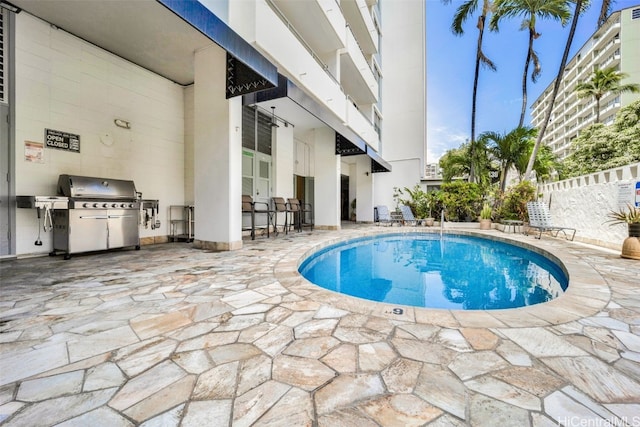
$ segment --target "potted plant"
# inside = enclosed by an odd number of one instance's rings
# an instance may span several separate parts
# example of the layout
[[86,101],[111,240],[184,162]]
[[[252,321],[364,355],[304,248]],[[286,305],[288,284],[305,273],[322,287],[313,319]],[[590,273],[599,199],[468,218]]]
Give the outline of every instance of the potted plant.
[[640,260],[640,209],[628,204],[626,209],[622,208],[617,211],[611,211],[608,215],[611,225],[618,224],[628,224],[628,236],[623,243],[621,257],[626,258]]
[[489,203],[485,202],[482,209],[480,213],[480,229],[483,230],[487,230],[491,229],[491,225],[492,209]]
[[350,204],[351,209],[350,220],[354,222],[356,222],[356,209],[357,203],[355,197]]

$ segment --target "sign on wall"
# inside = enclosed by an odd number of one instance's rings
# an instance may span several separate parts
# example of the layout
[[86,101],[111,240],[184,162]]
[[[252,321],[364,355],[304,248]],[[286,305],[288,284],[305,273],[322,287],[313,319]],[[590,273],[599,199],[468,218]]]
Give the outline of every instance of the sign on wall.
[[26,141],[24,142],[25,152],[25,161],[29,162],[38,163],[44,163],[43,153],[44,145],[42,142]]
[[80,152],[80,136],[78,135],[51,129],[45,129],[45,143],[48,148],[53,148],[78,153]]
[[625,209],[629,205],[640,207],[640,181],[635,182],[633,181],[629,181],[627,182],[618,182],[618,208]]

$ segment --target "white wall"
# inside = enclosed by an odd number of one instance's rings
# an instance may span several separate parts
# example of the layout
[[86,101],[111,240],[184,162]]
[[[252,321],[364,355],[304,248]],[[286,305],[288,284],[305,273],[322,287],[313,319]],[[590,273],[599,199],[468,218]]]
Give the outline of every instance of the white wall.
[[640,162],[628,166],[543,185],[538,187],[544,201],[550,205],[550,211],[555,225],[570,227],[577,230],[575,240],[617,249],[621,247],[623,241],[628,235],[626,225],[613,225],[607,224],[607,215],[610,211],[619,209],[620,197],[620,185],[635,185],[640,179]]
[[317,128],[313,130],[314,138],[314,160],[315,164],[314,189],[315,200],[314,209],[314,216],[315,226],[320,229],[340,229],[340,186],[341,164],[339,156],[335,155],[335,134],[333,130],[326,128]]
[[357,214],[356,219],[360,222],[373,222],[373,184],[374,174],[370,173],[371,167],[371,159],[367,156],[358,156],[354,165],[355,167],[355,184],[357,187],[357,206],[356,204]]
[[[59,174],[69,174],[133,180],[144,198],[160,200],[162,228],[155,230],[141,229],[141,237],[168,235],[168,205],[184,203],[184,120],[182,87],[53,27],[26,13],[16,14],[16,80],[16,195],[54,195]],[[81,152],[77,153],[45,148],[43,163],[25,162],[24,141],[44,142],[44,128],[80,134]],[[43,246],[33,246],[37,231],[35,210],[18,209],[16,217],[16,251],[18,255],[51,252],[51,232],[42,236]],[[131,130],[116,127],[114,121],[117,117],[131,122]]]
[[195,201],[195,240],[197,247],[226,250],[234,250],[242,247],[241,225],[242,221],[241,205],[242,185],[242,106],[240,97],[235,97],[228,100],[224,97],[226,86],[225,74],[226,70],[226,52],[218,46],[213,45],[195,52],[194,141],[194,168],[195,180],[194,185]]
[[385,1],[380,3],[382,15],[382,63],[384,79],[382,85],[382,113],[384,117],[382,124],[382,144],[381,153],[387,161],[416,158],[420,159],[418,179],[423,176],[426,138],[426,59],[425,8],[423,0],[405,0],[401,2]]
[[185,88],[184,93],[184,173],[185,177],[184,190],[184,196],[185,204],[193,205],[195,200],[194,189],[194,129],[194,108],[195,104],[194,95],[194,86],[193,84]]
[[395,201],[393,200],[394,186],[404,190],[405,187],[412,188],[421,181],[416,178],[416,171],[419,167],[420,163],[418,159],[403,160],[388,162],[392,165],[393,173],[383,172],[373,174],[374,186],[374,206],[381,205],[387,205],[391,210],[395,208]]
[[[277,197],[290,198],[294,196],[294,185],[293,181],[294,167],[294,156],[296,153],[293,134],[294,126],[288,126],[280,125],[280,127],[276,128],[272,153],[274,171],[272,185],[272,196]],[[309,159],[300,159],[307,162]]]
[[425,15],[424,2],[420,0],[406,0],[401,2],[385,1],[380,3],[382,18],[382,63],[384,79],[382,83],[382,112],[383,116],[382,127],[381,156],[392,165],[392,173],[375,173],[374,178],[374,205],[386,204],[391,208],[395,206],[392,196],[394,187],[412,187],[419,182],[424,173],[424,164],[426,149],[426,78]]

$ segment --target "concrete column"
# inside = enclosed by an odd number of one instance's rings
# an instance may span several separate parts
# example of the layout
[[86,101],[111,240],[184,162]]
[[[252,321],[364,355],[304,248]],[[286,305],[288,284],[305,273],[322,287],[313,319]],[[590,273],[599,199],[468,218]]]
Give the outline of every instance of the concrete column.
[[[294,170],[294,154],[295,150],[294,146],[293,129],[292,125],[285,127],[283,123],[279,123],[280,127],[274,128],[272,144],[272,162],[273,160],[272,193],[272,197],[282,197],[286,200],[294,196],[294,184],[293,180]],[[285,213],[277,214],[276,224],[280,225],[285,223]]]
[[287,198],[293,197],[294,185],[293,179],[294,171],[294,153],[295,151],[293,133],[293,126],[285,127],[283,123],[279,123],[279,127],[275,129],[272,147],[272,156],[274,167],[274,177],[272,196]]
[[355,180],[357,204],[356,205],[356,217],[358,222],[373,222],[373,193],[373,175],[371,172],[371,159],[367,156],[359,156],[356,158],[355,169]]
[[314,149],[314,168],[315,172],[314,185],[315,200],[314,211],[315,227],[319,229],[325,229],[336,230],[340,229],[340,174],[341,166],[340,157],[335,154],[335,132],[329,128],[315,128]]
[[241,97],[225,100],[226,52],[217,45],[195,52],[194,115],[194,172],[195,246],[205,249],[224,250],[234,250],[242,247],[241,224],[241,179],[242,175],[241,162]]

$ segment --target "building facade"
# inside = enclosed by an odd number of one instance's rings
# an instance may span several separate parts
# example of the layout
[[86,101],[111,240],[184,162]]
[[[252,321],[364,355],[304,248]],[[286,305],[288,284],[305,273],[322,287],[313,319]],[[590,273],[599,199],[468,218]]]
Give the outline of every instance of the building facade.
[[[373,206],[391,200],[394,186],[413,186],[422,176],[426,131],[424,6],[421,0],[406,0],[400,3],[372,0],[254,0],[250,1],[206,0],[147,0],[132,2],[79,1],[2,1],[2,113],[8,120],[2,122],[2,173],[10,178],[1,191],[2,256],[23,256],[50,252],[51,233],[43,233],[41,246],[33,246],[41,225],[32,209],[16,208],[15,195],[56,195],[57,176],[64,174],[132,180],[143,197],[160,200],[161,228],[140,230],[142,243],[164,242],[170,233],[169,206],[193,205],[195,215],[195,243],[198,247],[231,250],[242,246],[241,196],[246,193],[267,204],[271,197],[297,197],[313,205],[316,228],[339,229],[345,205],[357,198],[357,220],[373,221]],[[79,136],[78,151],[54,149],[44,141],[46,128]]]
[[[582,129],[596,122],[596,101],[592,98],[578,98],[575,88],[578,83],[590,80],[594,70],[612,66],[629,76],[623,83],[640,83],[640,57],[638,47],[640,43],[640,5],[612,13],[608,19],[589,39],[568,63],[561,84],[543,142],[550,147],[559,159],[564,159],[571,151],[571,143],[579,134]],[[615,94],[609,93],[600,100],[600,122],[608,125],[612,124],[618,111],[623,107],[638,99],[640,95],[631,93]],[[532,126],[540,127],[544,119],[550,100],[555,82],[554,80],[531,106]]]

